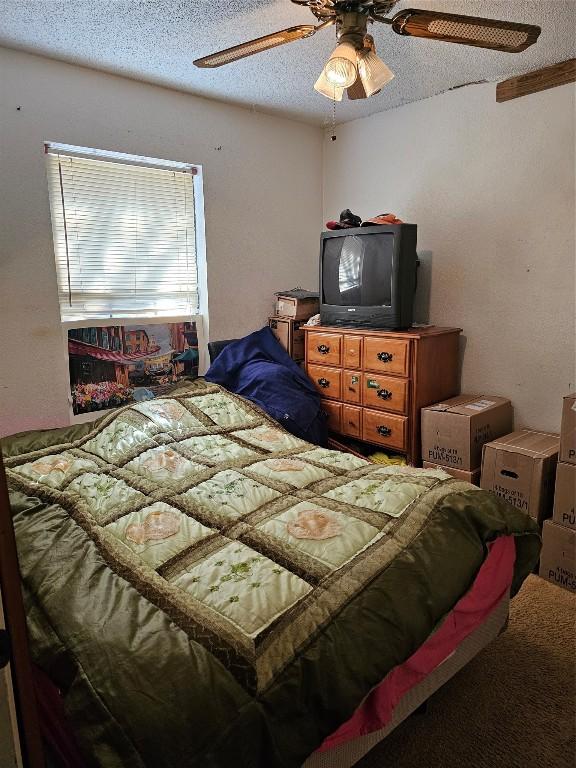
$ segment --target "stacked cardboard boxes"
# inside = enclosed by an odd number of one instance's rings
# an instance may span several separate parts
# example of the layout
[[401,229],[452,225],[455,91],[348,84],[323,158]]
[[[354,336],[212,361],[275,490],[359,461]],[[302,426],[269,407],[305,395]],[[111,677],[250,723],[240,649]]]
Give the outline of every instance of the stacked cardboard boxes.
[[543,546],[540,563],[540,576],[560,586],[576,592],[576,517],[575,510],[576,488],[576,394],[564,398],[561,428],[559,462],[557,468],[552,519],[544,521],[543,532]]
[[572,529],[576,529],[575,497],[576,495],[576,463],[569,463],[559,462],[557,467],[552,520],[557,524]]
[[425,407],[421,412],[422,455],[424,467],[443,469],[457,478],[462,479],[477,485],[479,481],[483,444],[512,430],[513,410],[509,399],[488,395],[461,395],[439,403]]
[[522,511],[526,512],[540,523],[551,515],[555,474],[559,447],[559,436],[555,434],[539,432],[527,429],[523,429],[487,443],[483,447],[481,487],[491,491]]
[[576,393],[575,393],[564,398],[563,405],[561,425],[560,450],[560,462],[576,465]]
[[319,310],[319,293],[298,289],[293,289],[288,291],[275,293],[274,315],[269,318],[269,326],[280,343],[288,353],[295,361],[300,362],[304,360],[305,353],[304,346],[304,331],[302,327],[312,315],[317,314]]

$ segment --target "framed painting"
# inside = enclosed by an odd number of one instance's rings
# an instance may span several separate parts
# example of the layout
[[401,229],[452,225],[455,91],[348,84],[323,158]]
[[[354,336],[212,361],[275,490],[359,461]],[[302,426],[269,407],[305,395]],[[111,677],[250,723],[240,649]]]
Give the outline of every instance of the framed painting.
[[194,378],[206,372],[207,364],[206,346],[201,315],[191,317],[102,319],[63,323],[69,374],[69,399],[71,411],[71,423],[87,421],[98,417],[109,409],[162,396],[168,393],[179,380],[188,377]]

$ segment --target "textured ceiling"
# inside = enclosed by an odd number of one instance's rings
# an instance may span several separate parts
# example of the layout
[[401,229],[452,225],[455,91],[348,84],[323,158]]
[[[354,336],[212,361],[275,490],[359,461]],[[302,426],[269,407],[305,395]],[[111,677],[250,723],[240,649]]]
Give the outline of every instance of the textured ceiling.
[[[273,49],[215,70],[198,69],[191,64],[196,57],[293,25],[315,21],[309,10],[282,0],[0,0],[0,44],[213,98],[318,123],[328,122],[332,103],[314,91],[312,86],[334,46],[334,28],[327,28],[311,38]],[[411,6],[541,25],[543,31],[537,43],[523,53],[510,54],[396,35],[387,25],[375,24],[371,27],[379,54],[397,76],[380,94],[362,102],[344,101],[336,107],[338,123],[421,99],[473,81],[494,81],[576,56],[576,0],[400,0],[394,11]]]

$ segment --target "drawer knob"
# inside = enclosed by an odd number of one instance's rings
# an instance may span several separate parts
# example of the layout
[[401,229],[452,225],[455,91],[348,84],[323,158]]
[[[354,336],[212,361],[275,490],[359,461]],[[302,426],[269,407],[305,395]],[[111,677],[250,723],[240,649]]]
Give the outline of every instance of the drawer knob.
[[386,389],[379,389],[377,392],[377,396],[382,399],[385,400],[390,400],[392,397],[392,392]]
[[388,352],[378,352],[377,357],[380,361],[384,362],[388,362],[392,361],[393,357],[393,354]]
[[324,344],[320,344],[317,348],[320,353],[324,355],[329,353],[330,349],[330,347],[329,346]]
[[325,388],[329,387],[329,382],[326,378],[322,377],[323,378],[318,379],[318,383],[321,387]]
[[392,430],[389,427],[381,425],[376,428],[376,429],[379,434],[383,436],[389,436],[392,434]]

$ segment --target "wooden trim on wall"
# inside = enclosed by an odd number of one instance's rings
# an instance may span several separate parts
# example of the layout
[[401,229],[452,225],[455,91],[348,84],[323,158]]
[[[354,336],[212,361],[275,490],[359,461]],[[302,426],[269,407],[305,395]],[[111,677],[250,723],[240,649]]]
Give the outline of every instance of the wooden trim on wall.
[[573,58],[526,74],[510,78],[497,84],[496,91],[496,102],[502,102],[561,85],[576,82],[576,59]]

